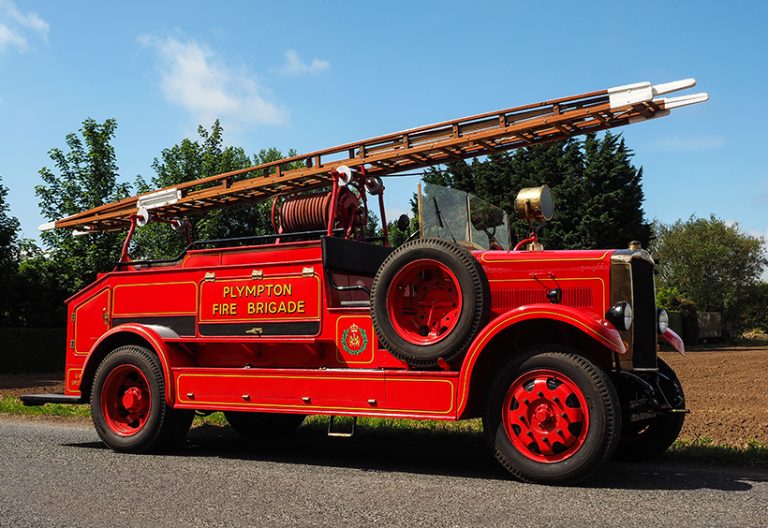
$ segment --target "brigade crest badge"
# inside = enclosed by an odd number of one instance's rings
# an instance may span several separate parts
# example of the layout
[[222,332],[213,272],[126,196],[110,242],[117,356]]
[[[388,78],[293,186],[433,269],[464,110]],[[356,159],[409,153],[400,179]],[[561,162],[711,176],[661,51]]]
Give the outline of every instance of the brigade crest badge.
[[342,345],[345,351],[351,355],[357,356],[361,354],[366,348],[368,344],[368,336],[364,329],[353,323],[343,332],[341,340]]

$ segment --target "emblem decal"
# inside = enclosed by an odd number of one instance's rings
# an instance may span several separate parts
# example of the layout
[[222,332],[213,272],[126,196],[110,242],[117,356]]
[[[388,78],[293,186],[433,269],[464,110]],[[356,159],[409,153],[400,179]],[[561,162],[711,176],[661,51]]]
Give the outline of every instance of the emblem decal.
[[364,329],[353,323],[342,333],[341,344],[345,351],[351,355],[356,356],[361,354],[366,348],[368,344],[368,337]]

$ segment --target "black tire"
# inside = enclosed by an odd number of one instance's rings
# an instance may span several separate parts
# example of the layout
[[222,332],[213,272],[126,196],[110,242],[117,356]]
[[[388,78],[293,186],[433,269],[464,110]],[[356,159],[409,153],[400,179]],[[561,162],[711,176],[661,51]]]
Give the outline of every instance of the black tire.
[[[467,250],[453,243],[438,239],[424,239],[407,242],[396,249],[384,260],[373,281],[371,292],[371,308],[373,325],[381,346],[413,367],[428,368],[437,366],[441,358],[449,363],[456,363],[461,359],[487,319],[490,307],[490,293],[487,279],[481,266]],[[454,299],[454,311],[448,306],[443,320],[439,315],[432,320],[434,309],[429,312],[428,321],[423,321],[425,308],[404,307],[398,310],[392,300],[406,283],[410,295],[404,293],[398,297],[406,304],[410,298],[415,305],[417,295],[432,296],[433,306],[438,306],[434,296],[446,295]],[[408,268],[415,265],[424,266],[424,271],[415,271],[418,283],[407,280]],[[447,306],[452,301],[443,299],[439,302]],[[432,301],[428,299],[420,307]]]
[[[95,373],[90,402],[92,418],[96,430],[103,442],[116,451],[134,453],[151,451],[169,447],[181,441],[189,429],[193,418],[193,411],[175,410],[168,405],[165,399],[165,383],[159,358],[147,348],[134,345],[127,345],[114,350],[102,361]],[[137,396],[127,396],[129,390]],[[132,398],[131,403],[126,403],[127,398]]]
[[490,391],[483,422],[486,437],[496,458],[513,476],[521,481],[565,485],[577,483],[593,474],[611,457],[618,443],[621,425],[621,410],[614,386],[603,370],[587,359],[563,347],[553,345],[530,349],[520,356],[511,359],[495,380]]
[[227,420],[234,430],[243,436],[252,437],[264,437],[285,435],[296,431],[302,424],[306,416],[299,414],[285,414],[246,412],[225,411],[224,414]]
[[[685,421],[685,413],[679,412],[657,414],[657,415],[649,420],[624,425],[616,455],[617,459],[637,461],[649,460],[660,456],[671,446],[678,437]],[[659,374],[659,384],[667,400],[674,409],[685,409],[685,398],[682,386],[673,369],[662,360],[658,358]]]

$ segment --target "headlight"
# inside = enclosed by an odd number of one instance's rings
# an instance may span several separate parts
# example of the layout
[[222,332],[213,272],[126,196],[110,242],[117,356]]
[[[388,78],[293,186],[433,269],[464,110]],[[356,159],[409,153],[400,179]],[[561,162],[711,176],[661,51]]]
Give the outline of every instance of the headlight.
[[625,301],[621,301],[610,308],[605,317],[618,329],[623,331],[630,329],[633,319],[633,313],[631,305]]
[[657,325],[658,333],[662,334],[668,329],[669,325],[669,317],[667,312],[663,309],[657,309]]

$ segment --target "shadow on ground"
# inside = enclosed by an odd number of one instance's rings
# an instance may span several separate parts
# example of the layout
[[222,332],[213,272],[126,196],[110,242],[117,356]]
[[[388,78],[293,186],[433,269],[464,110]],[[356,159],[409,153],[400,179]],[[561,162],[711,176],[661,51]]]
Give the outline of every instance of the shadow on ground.
[[[481,433],[378,428],[370,430],[360,430],[353,438],[330,438],[319,424],[304,425],[299,431],[289,436],[256,439],[244,438],[227,427],[206,425],[195,428],[188,435],[184,446],[161,455],[184,457],[219,457],[229,459],[356,469],[364,471],[393,472],[495,480],[514,483],[492,457]],[[749,491],[755,482],[768,482],[768,467],[753,467],[735,464],[692,463],[683,456],[667,455],[652,463],[633,463],[612,461],[596,476],[579,485],[585,488],[641,490],[682,490],[711,489],[733,491]],[[80,443],[73,447],[105,449],[101,443]]]

